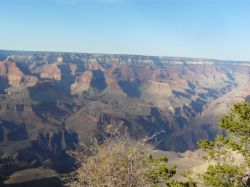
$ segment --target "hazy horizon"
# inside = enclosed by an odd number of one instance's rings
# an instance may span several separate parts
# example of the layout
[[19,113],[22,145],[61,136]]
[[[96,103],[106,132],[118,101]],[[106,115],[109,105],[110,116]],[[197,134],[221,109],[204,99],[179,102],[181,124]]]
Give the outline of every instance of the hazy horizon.
[[0,51],[11,51],[16,52],[14,51],[21,52],[32,52],[37,53],[35,52],[47,53],[45,52],[52,53],[75,53],[84,54],[101,55],[122,55],[127,56],[125,55],[132,56],[152,57],[169,58],[181,58],[194,59],[211,60],[226,61],[239,62],[243,62],[250,63],[250,60],[235,60],[229,59],[211,58],[201,57],[197,57],[189,56],[191,57],[185,56],[169,56],[151,55],[138,54],[124,53],[104,53],[90,52],[86,52],[76,51],[78,52],[72,51],[66,51],[44,50],[31,50],[13,49],[1,49],[0,47]]
[[250,13],[248,9],[250,1],[242,0],[205,0],[201,1],[197,0],[85,0],[45,0],[41,1],[33,0],[9,0],[1,2],[2,11],[0,13],[2,24],[2,28],[0,31],[1,40],[0,49],[9,50],[71,52],[109,54],[125,54],[151,56],[179,57],[213,59],[245,61],[250,61],[250,39],[249,35],[250,31]]

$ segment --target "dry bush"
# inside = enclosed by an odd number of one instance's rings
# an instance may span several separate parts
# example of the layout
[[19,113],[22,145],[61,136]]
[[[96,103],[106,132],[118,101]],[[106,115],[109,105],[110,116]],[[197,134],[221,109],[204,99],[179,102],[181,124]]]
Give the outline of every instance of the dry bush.
[[141,187],[148,184],[165,183],[175,174],[175,169],[167,169],[167,157],[161,157],[158,159],[152,159],[153,146],[148,144],[146,139],[135,141],[130,140],[127,135],[124,135],[118,138],[118,136],[106,139],[102,145],[98,145],[95,140],[89,147],[84,146],[82,151],[78,151],[71,154],[77,159],[79,165],[78,169],[72,174],[71,178],[67,178],[67,185],[75,187],[81,186],[102,187]]

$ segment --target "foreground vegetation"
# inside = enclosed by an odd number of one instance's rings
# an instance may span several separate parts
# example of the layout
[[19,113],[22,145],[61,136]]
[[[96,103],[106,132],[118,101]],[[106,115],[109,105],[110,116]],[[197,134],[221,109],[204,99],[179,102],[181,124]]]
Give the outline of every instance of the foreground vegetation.
[[227,134],[226,136],[220,135],[213,141],[203,140],[198,142],[199,146],[204,150],[208,152],[209,156],[207,158],[212,164],[208,167],[204,174],[200,175],[200,179],[208,186],[221,187],[245,187],[250,186],[250,102],[243,101],[234,105],[229,114],[222,118],[219,124],[220,126]]
[[230,113],[222,118],[219,124],[221,128],[225,131],[225,135],[219,135],[214,141],[202,140],[198,142],[200,148],[208,153],[207,158],[210,164],[205,172],[198,175],[198,180],[189,176],[188,182],[182,182],[174,181],[173,178],[176,172],[176,167],[168,167],[168,159],[164,156],[153,157],[154,146],[148,144],[146,139],[135,141],[130,140],[127,136],[110,136],[100,145],[94,140],[89,147],[83,146],[81,151],[73,152],[72,154],[78,162],[78,168],[71,176],[66,178],[68,186],[115,187],[137,187],[150,186],[154,187],[159,186],[186,187],[196,186],[195,181],[203,186],[222,187],[246,187],[250,186],[250,104],[244,101],[234,105]]
[[154,146],[147,144],[147,139],[143,139],[138,141],[133,141],[126,135],[109,138],[101,145],[98,145],[95,140],[90,147],[84,146],[82,151],[73,152],[73,156],[78,160],[79,167],[73,175],[69,178],[67,178],[67,185],[72,186],[86,186],[97,187],[101,186],[110,187],[138,187],[151,186],[156,187],[164,184],[166,186],[187,187],[196,185],[190,182],[183,183],[172,180],[172,178],[176,172],[176,168],[173,166],[169,167],[167,157],[163,156],[158,156],[154,158],[153,156]]

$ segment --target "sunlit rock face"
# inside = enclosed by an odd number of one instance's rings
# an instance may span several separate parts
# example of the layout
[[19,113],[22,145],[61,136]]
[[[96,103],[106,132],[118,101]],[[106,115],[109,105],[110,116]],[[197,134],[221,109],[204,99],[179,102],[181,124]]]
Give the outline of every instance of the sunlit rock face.
[[76,77],[76,79],[75,83],[71,85],[71,89],[72,93],[83,92],[89,90],[91,86],[91,82],[93,75],[92,71],[90,70],[86,70],[86,71],[81,74],[81,75]]
[[[219,131],[215,128],[218,119],[227,112],[234,103],[245,98],[250,98],[250,67],[248,62],[235,62],[200,59],[177,58],[124,55],[106,55],[71,53],[27,52],[0,51],[0,112],[0,173],[4,172],[10,174],[18,169],[44,166],[55,169],[59,172],[70,170],[67,154],[67,150],[76,148],[80,142],[87,143],[90,138],[96,136],[100,142],[105,134],[106,126],[111,124],[120,131],[127,129],[132,139],[151,135],[161,131],[151,143],[157,143],[159,149],[167,150],[182,151],[196,148],[196,141],[202,138],[212,139]],[[8,164],[14,164],[12,169],[6,170]],[[6,156],[10,158],[8,162],[2,163]]]
[[23,74],[20,70],[16,65],[16,63],[9,61],[5,62],[4,62],[0,64],[0,74],[3,79],[6,79],[10,85],[16,85],[20,84],[23,78]]
[[28,75],[30,74],[25,74],[16,62],[10,61],[0,62],[0,93],[6,93],[12,95],[19,95],[17,94],[23,95],[20,93],[24,91],[23,90],[29,87],[36,85],[38,79],[36,76]]
[[58,81],[61,80],[61,72],[59,68],[58,68],[56,64],[46,64],[40,67],[38,67],[34,70],[34,74],[35,73],[39,74],[40,78],[47,79],[53,79]]

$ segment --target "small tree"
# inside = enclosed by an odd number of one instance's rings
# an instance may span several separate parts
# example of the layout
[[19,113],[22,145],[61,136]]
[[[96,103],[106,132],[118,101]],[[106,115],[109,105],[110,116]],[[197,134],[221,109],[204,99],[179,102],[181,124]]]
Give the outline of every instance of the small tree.
[[[208,159],[214,161],[214,164],[209,166],[207,170],[201,177],[205,184],[210,186],[221,187],[246,186],[250,186],[250,146],[250,103],[246,101],[242,101],[234,105],[229,114],[222,118],[219,124],[220,127],[227,132],[226,136],[219,135],[214,141],[203,140],[198,142],[198,146],[209,153]],[[242,158],[242,162],[240,164],[236,159],[235,161],[236,154]]]
[[128,138],[128,136],[124,136],[120,137],[108,138],[102,145],[98,145],[95,140],[91,146],[86,149],[86,147],[81,151],[74,152],[72,155],[77,159],[79,166],[77,170],[73,173],[71,178],[67,178],[67,184],[74,187],[78,186],[105,187],[143,187],[146,185],[158,186],[158,184],[167,184],[168,186],[172,184],[176,186],[179,184],[179,186],[184,187],[183,183],[179,183],[175,181],[171,181],[172,176],[175,174],[175,167],[169,168],[167,165],[168,159],[163,156],[153,158],[152,154],[154,149],[152,145],[147,144],[145,139],[137,141],[133,141]]

